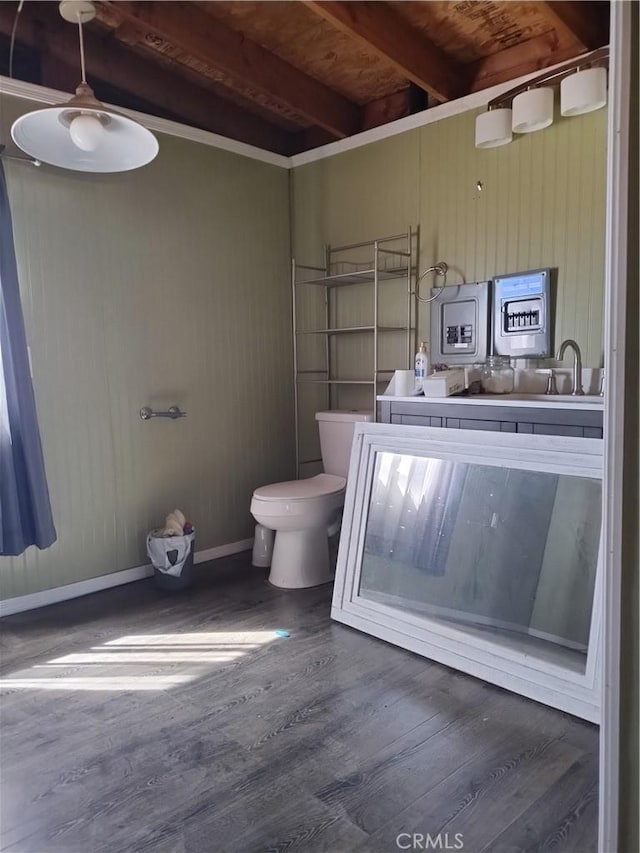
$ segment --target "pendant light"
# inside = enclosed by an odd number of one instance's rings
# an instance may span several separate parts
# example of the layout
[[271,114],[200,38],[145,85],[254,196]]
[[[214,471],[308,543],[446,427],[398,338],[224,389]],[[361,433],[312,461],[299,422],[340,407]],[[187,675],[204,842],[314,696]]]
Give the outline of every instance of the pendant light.
[[60,14],[66,21],[78,24],[82,80],[76,90],[76,94],[67,102],[28,113],[17,119],[11,129],[12,138],[18,147],[39,161],[70,170],[99,173],[123,172],[141,167],[152,161],[158,153],[158,142],[153,134],[137,122],[107,107],[97,100],[86,80],[83,35],[83,24],[95,18],[94,4],[85,0],[63,0],[59,5]]

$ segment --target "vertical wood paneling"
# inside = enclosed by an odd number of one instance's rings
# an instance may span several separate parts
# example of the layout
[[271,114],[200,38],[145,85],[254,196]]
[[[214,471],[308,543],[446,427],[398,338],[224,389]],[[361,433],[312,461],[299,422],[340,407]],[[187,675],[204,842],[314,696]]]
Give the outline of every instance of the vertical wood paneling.
[[[545,266],[557,268],[557,299],[555,317],[555,342],[574,336],[582,347],[585,366],[601,365],[604,249],[606,138],[606,109],[587,115],[564,120],[558,115],[554,124],[544,131],[517,137],[509,146],[483,151],[474,148],[475,111],[454,117],[295,170],[293,181],[294,253],[303,263],[307,249],[325,242],[344,243],[385,235],[416,224],[420,227],[419,269],[444,259],[450,266],[448,284],[485,279],[494,275]],[[421,305],[419,319],[420,337],[429,337],[429,307]],[[484,185],[481,193],[475,187],[479,180]]]
[[[162,136],[159,157],[149,167],[133,173],[111,176],[83,175],[14,163],[6,163],[28,340],[32,350],[35,388],[58,541],[45,553],[33,548],[17,559],[0,558],[3,598],[29,593],[145,563],[145,533],[177,505],[195,521],[200,549],[251,536],[250,494],[257,485],[293,476],[293,428],[290,320],[288,178],[284,170],[190,142]],[[142,404],[162,409],[175,402],[189,413],[186,420],[141,422],[138,412]],[[33,106],[6,99],[4,116],[7,128],[14,115]]]
[[[45,553],[32,549],[17,559],[0,558],[2,596],[19,595],[125,568],[144,560],[144,533],[176,504],[195,515],[200,548],[250,535],[249,497],[255,485],[293,475],[293,455],[287,174],[282,170],[174,138],[163,138],[158,160],[139,172],[118,176],[89,176],[7,163],[26,323],[33,357],[35,386],[59,541]],[[577,337],[589,367],[601,364],[602,340],[606,111],[557,122],[547,130],[519,138],[504,148],[478,152],[473,146],[474,113],[459,116],[295,170],[292,182],[294,253],[300,262],[320,263],[323,244],[364,240],[420,226],[419,269],[443,259],[450,265],[449,283],[546,265],[558,268],[555,338]],[[190,413],[185,421],[143,423],[136,414],[141,405],[163,406],[176,402]],[[340,365],[353,376],[368,357],[369,342],[355,337],[347,340]],[[33,107],[11,98],[4,103],[4,136],[15,115]],[[362,315],[362,302],[347,296],[340,308],[345,324]],[[340,396],[339,405],[367,406],[369,390]],[[428,307],[420,306],[419,337],[429,337]],[[325,405],[315,388],[308,394],[310,411]],[[317,307],[308,312],[314,326]]]

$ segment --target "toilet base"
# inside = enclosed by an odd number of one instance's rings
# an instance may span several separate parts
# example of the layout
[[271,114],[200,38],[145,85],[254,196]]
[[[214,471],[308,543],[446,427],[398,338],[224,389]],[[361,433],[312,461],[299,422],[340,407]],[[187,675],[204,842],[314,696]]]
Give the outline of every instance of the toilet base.
[[275,532],[259,523],[255,525],[254,542],[252,553],[252,566],[266,568],[271,566]]
[[308,588],[331,582],[333,578],[329,557],[329,547],[326,527],[298,530],[280,530],[276,533],[270,572],[268,580],[274,586],[286,589]]

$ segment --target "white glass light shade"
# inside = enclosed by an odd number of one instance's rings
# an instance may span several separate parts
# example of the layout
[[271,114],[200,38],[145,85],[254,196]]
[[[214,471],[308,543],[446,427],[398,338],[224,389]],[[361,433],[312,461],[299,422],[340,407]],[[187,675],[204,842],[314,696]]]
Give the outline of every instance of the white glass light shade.
[[[139,168],[154,159],[159,149],[157,140],[153,134],[141,125],[125,116],[105,108],[95,97],[86,83],[80,83],[76,94],[67,103],[45,108],[23,115],[14,122],[11,132],[14,142],[25,152],[41,162],[72,170],[100,173],[121,172]],[[73,140],[70,130],[72,124],[85,117],[92,119],[89,131],[86,121],[75,138],[89,146],[96,142],[95,123],[99,121],[101,125],[100,137],[94,150],[84,149]]]
[[512,131],[518,133],[526,133],[536,131],[550,126],[553,121],[554,100],[553,89],[549,87],[540,87],[531,89],[521,93],[513,99],[512,107],[513,111],[512,124]]
[[579,71],[563,79],[561,83],[561,115],[566,116],[573,116],[587,113],[605,106],[607,102],[607,73],[605,68],[599,67]]
[[475,148],[490,148],[508,144],[512,139],[512,110],[507,108],[500,108],[487,111],[478,115],[476,119],[475,134]]

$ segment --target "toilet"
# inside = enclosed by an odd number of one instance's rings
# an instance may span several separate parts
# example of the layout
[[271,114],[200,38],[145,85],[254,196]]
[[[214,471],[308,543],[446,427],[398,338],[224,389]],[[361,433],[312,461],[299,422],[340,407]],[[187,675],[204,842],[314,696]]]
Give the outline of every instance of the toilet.
[[250,510],[257,523],[275,532],[275,536],[269,581],[274,586],[291,589],[317,586],[332,581],[333,573],[329,558],[328,534],[330,525],[334,531],[343,505],[355,422],[373,421],[373,413],[356,411],[327,411],[316,413],[324,472],[308,479],[289,481],[264,486],[254,490]]

